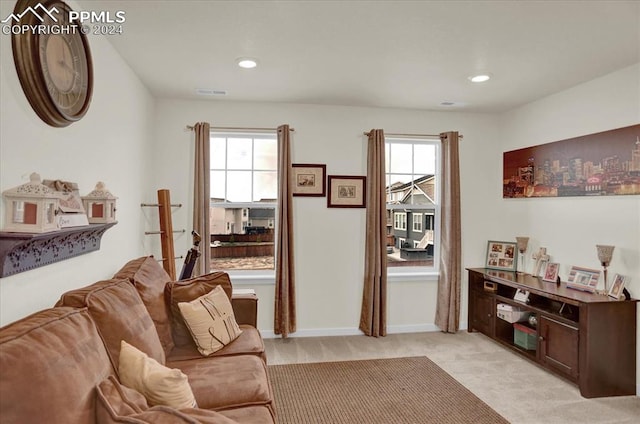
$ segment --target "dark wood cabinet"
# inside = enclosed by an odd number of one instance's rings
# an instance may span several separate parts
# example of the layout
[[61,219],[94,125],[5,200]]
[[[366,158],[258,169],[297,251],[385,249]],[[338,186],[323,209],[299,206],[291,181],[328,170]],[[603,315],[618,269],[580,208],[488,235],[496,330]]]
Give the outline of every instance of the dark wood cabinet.
[[495,308],[494,297],[486,295],[482,293],[477,293],[470,301],[474,305],[469,307],[473,309],[472,318],[473,316],[473,328],[485,334],[490,337],[493,337],[494,331]]
[[555,320],[543,314],[538,323],[538,338],[539,358],[541,363],[547,367],[553,369],[557,372],[563,374],[573,380],[577,381],[578,376],[579,356],[579,328]]
[[[543,282],[540,278],[525,274],[480,268],[468,269],[469,282],[468,331],[478,331],[549,370],[577,384],[582,395],[587,398],[624,395],[634,395],[636,391],[636,300],[617,301],[605,295],[584,292],[568,288],[564,283],[559,284]],[[523,345],[521,337],[525,333],[515,331],[513,323],[497,317],[497,307],[509,305],[522,311],[534,318],[532,324],[528,320],[518,323],[527,329],[527,343]],[[529,291],[529,297],[526,303],[515,301],[514,296],[517,290]]]

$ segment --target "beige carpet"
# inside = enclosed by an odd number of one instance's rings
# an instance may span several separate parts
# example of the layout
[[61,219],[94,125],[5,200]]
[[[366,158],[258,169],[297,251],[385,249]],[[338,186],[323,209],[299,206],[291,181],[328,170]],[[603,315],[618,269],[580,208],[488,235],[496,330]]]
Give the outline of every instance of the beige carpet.
[[268,368],[274,391],[278,424],[425,424],[429,423],[448,424],[486,423],[490,424],[509,423],[505,419],[425,356],[398,358],[282,365],[273,365]]

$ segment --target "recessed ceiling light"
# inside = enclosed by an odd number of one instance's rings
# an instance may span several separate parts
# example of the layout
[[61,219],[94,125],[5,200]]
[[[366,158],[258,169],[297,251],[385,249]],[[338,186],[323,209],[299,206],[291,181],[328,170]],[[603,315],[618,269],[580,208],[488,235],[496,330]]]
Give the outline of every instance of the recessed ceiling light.
[[258,65],[256,59],[250,58],[237,58],[236,63],[242,68],[249,69],[254,68]]
[[469,76],[468,78],[470,81],[478,83],[488,81],[491,77],[491,75],[489,74],[477,74],[479,75]]

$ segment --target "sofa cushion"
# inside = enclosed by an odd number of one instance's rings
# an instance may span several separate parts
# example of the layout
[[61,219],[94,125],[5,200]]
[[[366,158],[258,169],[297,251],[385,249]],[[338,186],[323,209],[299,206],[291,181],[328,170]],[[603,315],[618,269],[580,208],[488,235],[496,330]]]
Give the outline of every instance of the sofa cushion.
[[219,411],[220,414],[236,422],[240,423],[263,424],[274,424],[276,421],[273,411],[268,407],[264,405],[257,405],[255,406],[249,406]]
[[172,280],[164,269],[155,259],[153,256],[144,256],[130,261],[126,264],[114,275],[113,279],[127,279],[134,285],[147,309],[156,327],[161,342],[166,354],[170,352],[174,345],[171,330],[171,325],[170,316],[164,296],[165,285]]
[[170,282],[165,287],[165,299],[167,300],[170,310],[173,335],[173,339],[176,346],[182,346],[189,345],[194,343],[190,333],[183,320],[178,305],[181,302],[189,302],[208,293],[217,286],[221,286],[229,298],[231,298],[232,290],[231,282],[227,273],[223,272],[214,272],[205,275],[186,280]]
[[212,291],[189,302],[182,302],[178,303],[181,314],[197,346],[198,350],[202,355],[207,356],[221,349],[236,339],[242,332],[236,322],[230,301],[221,286],[216,286]]
[[146,308],[136,290],[128,280],[107,280],[98,282],[86,287],[64,293],[56,306],[87,307],[97,327],[106,347],[114,369],[118,370],[118,365],[121,343],[122,339],[161,363],[165,364],[165,354],[154,325]]
[[[180,423],[197,424],[235,424],[235,421],[213,411],[189,409],[179,411],[165,406],[148,407],[143,396],[134,390],[120,384],[115,377],[111,376],[106,380],[100,383],[96,389],[96,420],[97,424],[128,423],[147,424],[176,424]],[[257,422],[252,420],[244,422]]]
[[86,309],[66,308],[61,307],[44,310],[8,325],[0,329],[0,421],[6,423],[95,423],[95,402],[94,387],[115,372],[110,363],[107,353],[91,317]]
[[[229,344],[222,349],[217,351],[210,355],[210,357],[225,356],[230,356],[248,354],[258,355],[264,361],[266,361],[264,342],[260,333],[256,328],[249,325],[239,325],[242,332],[238,338],[234,342]],[[187,360],[201,358],[202,356],[194,343],[183,346],[176,346],[167,356],[166,361],[170,362]]]
[[123,340],[119,358],[119,373],[121,382],[126,386],[140,392],[147,400],[150,405],[163,405],[178,408],[197,407],[187,376],[178,369],[167,368]]
[[251,405],[271,405],[273,400],[271,389],[268,379],[266,365],[259,356],[249,355],[238,355],[229,357],[203,358],[187,361],[171,362],[166,365],[173,368],[178,368],[187,375],[199,408],[219,410]]

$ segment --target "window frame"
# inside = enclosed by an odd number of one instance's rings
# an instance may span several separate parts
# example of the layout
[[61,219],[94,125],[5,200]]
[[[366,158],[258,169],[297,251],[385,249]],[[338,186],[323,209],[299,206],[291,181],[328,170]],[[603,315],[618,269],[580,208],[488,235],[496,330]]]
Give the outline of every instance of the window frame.
[[[422,221],[424,214],[425,213],[419,212],[412,212],[412,231],[415,232],[423,232],[423,228],[424,226]],[[418,223],[419,228],[417,230],[416,227]]]
[[397,212],[393,211],[394,217],[394,229],[399,230],[406,230],[407,226],[407,216],[406,212]]
[[[442,166],[441,143],[439,137],[431,137],[417,136],[413,137],[403,136],[385,136],[385,151],[388,144],[426,144],[435,146],[435,170],[433,174],[435,179],[435,191],[432,205],[420,205],[396,203],[386,203],[386,209],[395,215],[395,211],[403,210],[418,213],[423,215],[431,215],[433,220],[434,246],[440,246],[440,219],[433,218],[441,215],[441,170]],[[403,266],[399,267],[387,266],[387,272],[388,281],[403,281],[436,281],[439,271],[439,249],[434,248],[433,261],[433,266]],[[411,174],[415,177],[412,181],[422,174],[414,172],[413,155],[412,151],[411,172],[403,173],[392,173],[385,169],[385,176],[386,186],[389,187],[391,180],[390,176]],[[427,230],[426,223],[422,223],[423,231]],[[392,195],[388,197],[394,202]]]
[[[225,171],[225,183],[224,196],[222,201],[215,201],[216,197],[213,197],[209,192],[210,208],[238,209],[242,209],[242,216],[248,219],[241,224],[249,226],[249,209],[274,209],[274,216],[277,216],[278,172],[278,163],[276,158],[275,169],[269,169],[255,168],[254,163],[255,139],[259,138],[266,139],[270,139],[276,141],[276,156],[277,154],[277,134],[263,131],[225,131],[210,129],[210,139],[219,138],[227,138],[225,146],[225,157],[224,168],[215,168],[210,165],[210,172],[215,171]],[[254,199],[254,172],[276,172],[276,187],[275,198],[273,202],[262,202],[258,201],[244,202],[234,202],[228,201],[228,174],[228,148],[229,138],[251,138],[252,163],[251,168],[243,171],[251,171],[251,199]],[[245,284],[271,284],[275,283],[275,264],[277,252],[276,246],[274,242],[274,269],[228,269],[224,270],[240,285]],[[276,231],[277,222],[274,220],[273,230]],[[231,173],[235,170],[231,168]]]

